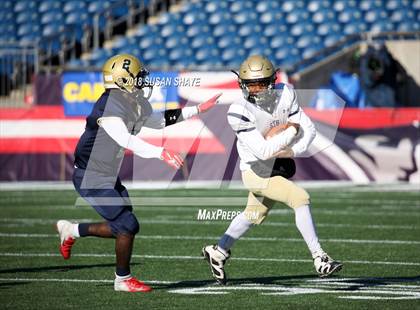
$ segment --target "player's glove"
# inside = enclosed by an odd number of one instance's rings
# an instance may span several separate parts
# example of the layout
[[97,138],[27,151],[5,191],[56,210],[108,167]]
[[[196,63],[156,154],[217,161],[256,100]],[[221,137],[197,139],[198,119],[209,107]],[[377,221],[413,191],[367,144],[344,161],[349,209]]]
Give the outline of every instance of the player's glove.
[[199,113],[203,113],[209,110],[215,106],[217,102],[217,100],[222,94],[223,93],[218,93],[218,94],[214,96],[208,100],[202,103],[197,106],[198,110]]
[[170,166],[175,169],[179,169],[183,164],[183,160],[178,154],[174,152],[169,150],[163,149],[162,153],[161,154],[161,160],[163,160]]

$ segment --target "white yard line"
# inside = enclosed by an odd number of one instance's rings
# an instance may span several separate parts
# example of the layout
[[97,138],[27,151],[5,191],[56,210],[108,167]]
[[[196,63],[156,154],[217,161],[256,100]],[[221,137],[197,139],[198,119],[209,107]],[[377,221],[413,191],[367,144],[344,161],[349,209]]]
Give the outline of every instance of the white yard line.
[[[42,282],[70,282],[89,283],[114,283],[114,280],[96,279],[75,279],[55,278],[0,278],[0,281],[21,281]],[[146,280],[141,280],[144,282],[155,284],[169,284],[178,283],[176,282],[168,281]]]
[[[173,225],[227,225],[230,221],[225,220],[211,221],[189,220],[183,220],[182,217],[171,216],[171,219],[148,219],[140,216],[140,224],[156,224],[164,225],[168,224]],[[420,226],[410,225],[390,225],[360,224],[341,224],[317,223],[316,227],[335,228],[348,228],[371,229],[376,229],[381,230],[386,229],[397,230],[395,229],[404,230],[420,230]],[[32,226],[36,224],[45,225],[55,224],[58,219],[30,218],[0,218],[0,227],[21,227]],[[288,222],[267,221],[262,225],[267,226],[295,227],[294,223],[290,221]],[[93,219],[86,218],[82,219],[67,219],[76,222],[95,222],[99,219]]]
[[[259,258],[237,257],[232,257],[233,260],[249,261],[262,262],[260,261],[269,262],[273,262],[286,263],[295,262],[312,263],[312,260],[308,259],[299,259],[277,258]],[[139,255],[133,254],[132,257],[135,258],[153,259],[176,260],[201,260],[204,258],[200,256],[176,256],[154,255]],[[364,264],[387,265],[420,266],[420,262],[401,262],[379,261],[348,260],[343,263],[352,264]],[[61,257],[61,255],[57,253],[26,253],[20,252],[16,253],[6,252],[0,252],[0,256],[7,257],[24,257],[28,258],[37,257]],[[113,257],[116,255],[106,253],[102,254],[90,253],[77,253],[71,255],[74,257]]]
[[[393,244],[416,245],[420,245],[420,241],[400,240],[383,240],[349,239],[319,239],[323,242],[344,243],[376,244]],[[167,240],[216,240],[220,237],[216,236],[200,236],[178,235],[139,235],[135,238],[140,239]],[[56,238],[59,236],[56,234],[44,234],[12,233],[0,233],[0,237],[9,238]],[[275,242],[279,241],[286,242],[303,242],[303,238],[289,238],[267,237],[244,237],[240,240],[249,241],[271,241]]]
[[[404,182],[384,184],[376,183],[361,186],[350,181],[335,181],[298,181],[297,184],[305,188],[311,189],[315,189],[322,192],[336,194],[345,191],[349,193],[368,192],[389,192],[391,191],[413,193],[412,192],[418,191],[418,183],[411,184]],[[0,191],[19,190],[19,191],[26,190],[74,190],[74,185],[70,182],[50,182],[46,181],[38,182],[25,181],[23,182],[0,182]],[[178,181],[170,183],[171,188],[187,189],[191,188],[216,190],[221,188],[220,181]],[[149,189],[158,189],[163,190],[168,189],[168,182],[150,181],[140,181],[134,182],[126,181],[125,184],[128,189],[136,189],[140,190]],[[240,189],[244,189],[242,181],[237,181],[225,182],[226,185],[235,190]],[[227,190],[224,186],[223,190]]]

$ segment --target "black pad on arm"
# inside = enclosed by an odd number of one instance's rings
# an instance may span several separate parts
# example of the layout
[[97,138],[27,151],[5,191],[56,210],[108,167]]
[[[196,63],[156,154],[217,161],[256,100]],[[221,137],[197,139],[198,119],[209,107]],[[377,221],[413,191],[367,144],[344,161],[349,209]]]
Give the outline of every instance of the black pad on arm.
[[182,109],[173,109],[169,110],[165,110],[164,116],[165,118],[165,126],[168,126],[176,123],[183,120],[182,111]]

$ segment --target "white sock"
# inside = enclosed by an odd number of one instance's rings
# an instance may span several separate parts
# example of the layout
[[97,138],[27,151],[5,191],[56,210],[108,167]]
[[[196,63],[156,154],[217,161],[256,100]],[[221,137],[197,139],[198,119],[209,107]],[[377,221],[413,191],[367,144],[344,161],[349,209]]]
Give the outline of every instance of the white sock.
[[78,224],[73,224],[73,230],[72,234],[74,238],[78,238],[80,237],[79,230],[79,224],[77,223]]
[[304,205],[294,209],[295,213],[295,217],[296,225],[298,229],[303,237],[311,253],[313,258],[319,253],[323,251],[319,242],[318,239],[315,228],[312,218],[309,205]]
[[122,281],[129,279],[132,277],[131,274],[129,274],[125,276],[118,276],[116,273],[115,276],[115,281],[119,282]]
[[245,216],[244,211],[234,218],[225,233],[220,240],[218,244],[219,248],[223,249],[226,252],[233,246],[234,242],[246,233],[250,228],[252,224]]

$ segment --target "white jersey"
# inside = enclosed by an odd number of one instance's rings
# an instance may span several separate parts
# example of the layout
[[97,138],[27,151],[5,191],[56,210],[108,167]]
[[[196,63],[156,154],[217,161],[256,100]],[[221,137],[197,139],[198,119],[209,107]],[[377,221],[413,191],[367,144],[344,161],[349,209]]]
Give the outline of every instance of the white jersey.
[[[298,156],[305,152],[315,136],[316,132],[315,127],[312,122],[298,105],[296,93],[292,87],[282,83],[283,89],[277,90],[280,92],[272,114],[243,99],[241,101],[233,103],[229,108],[227,116],[228,122],[237,135],[237,148],[240,158],[240,168],[242,171],[250,169],[250,164],[259,160],[266,160],[275,156],[276,153],[287,147],[291,147],[295,156]],[[286,130],[265,141],[264,134],[274,127],[285,124],[289,121],[301,125],[297,136],[294,127],[290,127]]]

